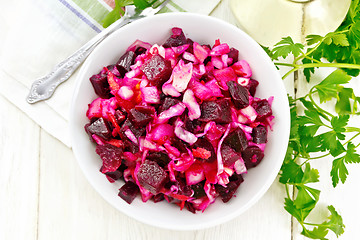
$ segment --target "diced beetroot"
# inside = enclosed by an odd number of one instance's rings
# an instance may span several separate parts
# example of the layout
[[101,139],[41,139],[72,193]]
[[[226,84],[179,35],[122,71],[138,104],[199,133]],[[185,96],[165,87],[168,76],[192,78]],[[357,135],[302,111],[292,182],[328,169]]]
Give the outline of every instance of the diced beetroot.
[[158,85],[163,83],[169,79],[171,75],[172,71],[171,65],[170,61],[166,60],[162,57],[159,55],[154,55],[140,67],[141,71],[144,73],[148,80],[152,82],[153,85]]
[[96,152],[100,157],[102,159],[103,163],[101,170],[104,173],[110,172],[114,172],[120,167],[121,163],[121,157],[124,149],[116,147],[110,144],[106,144],[104,145],[97,145],[96,148]]
[[158,113],[160,113],[179,103],[181,102],[177,99],[170,97],[165,97],[165,98],[162,102],[161,107],[160,105]]
[[205,101],[201,104],[200,109],[201,107],[201,115],[199,119],[201,121],[207,122],[212,121],[219,123],[229,123],[232,121],[231,114],[230,104],[228,99],[219,99],[221,100],[211,101]]
[[109,123],[105,119],[101,117],[92,123],[88,126],[87,127],[87,131],[92,134],[96,134],[97,136],[101,137],[106,140],[109,140],[112,132],[109,126]]
[[124,135],[124,132],[128,129],[130,129],[133,134],[134,134],[137,139],[145,133],[145,127],[135,127],[129,119],[128,117],[123,124],[120,131],[126,139],[126,135]]
[[164,199],[164,194],[162,193],[160,193],[158,194],[153,197],[153,201],[156,203],[164,200],[165,198]]
[[176,137],[175,137],[170,141],[172,142],[172,146],[176,147],[179,151],[183,153],[187,153],[187,147],[189,147],[189,144],[180,139]]
[[169,157],[166,153],[160,152],[152,152],[148,154],[147,158],[148,160],[156,162],[160,167],[164,168],[170,162],[170,158]]
[[134,51],[128,51],[120,57],[116,64],[116,66],[122,77],[124,77],[125,73],[131,70],[130,66],[134,64],[134,61],[136,56]]
[[206,196],[206,194],[204,190],[204,181],[193,185],[191,185],[191,187],[194,193],[193,196],[195,198],[201,198]]
[[231,176],[230,181],[226,186],[227,187],[221,186],[223,185],[216,184],[215,187],[221,198],[224,203],[228,202],[231,199],[238,188],[243,181],[243,179],[241,175],[236,175],[236,177]]
[[192,147],[192,150],[194,157],[208,162],[212,162],[216,160],[216,156],[214,148],[210,141],[203,137],[197,140]]
[[121,172],[118,170],[117,170],[113,172],[106,172],[105,174],[108,179],[110,182],[114,182],[122,177],[122,172]]
[[259,84],[259,82],[258,81],[254,79],[250,79],[248,86],[248,88],[250,95],[254,97],[256,92],[256,89]]
[[135,106],[135,109],[144,114],[153,116],[154,115],[156,110],[155,109],[153,106],[148,106],[139,105]]
[[187,201],[186,200],[185,205],[186,209],[194,214],[196,213],[196,210],[192,203],[191,203]]
[[239,52],[238,50],[234,48],[230,48],[230,50],[228,54],[228,57],[232,59],[232,61],[233,62],[229,63],[229,66],[238,61]]
[[90,77],[90,81],[93,87],[96,94],[100,97],[104,99],[110,98],[110,92],[109,85],[107,79],[107,75],[102,73],[98,73],[100,74],[92,75],[94,76]]
[[128,114],[128,117],[135,127],[145,127],[151,120],[152,122],[153,117],[151,115],[143,113],[138,110],[134,108],[130,110]]
[[170,37],[170,38],[166,40],[166,41],[163,45],[163,47],[167,48],[170,47],[177,47],[183,45],[187,43],[187,40],[182,30],[182,29],[174,27],[173,29],[172,27],[172,33],[173,33]]
[[144,47],[142,47],[140,46],[136,48],[135,53],[136,56],[140,55],[146,52],[148,50]]
[[236,152],[233,148],[227,145],[223,145],[221,148],[221,154],[224,166],[227,167],[231,167],[236,161],[240,159],[241,156],[240,153]]
[[265,118],[270,116],[272,115],[272,111],[271,107],[269,103],[266,99],[261,99],[263,100],[255,101],[252,103],[252,107],[254,108],[258,115],[257,118],[260,121],[264,120]]
[[226,83],[229,89],[230,95],[234,104],[234,105],[237,109],[241,109],[247,107],[249,104],[249,94],[247,89],[239,84],[235,81],[230,81]]
[[248,144],[248,141],[245,134],[242,129],[238,128],[236,130],[232,132],[225,138],[224,143],[225,144],[233,148],[236,152],[240,152],[247,148]]
[[218,82],[220,86],[221,87],[225,90],[228,90],[228,88],[226,84],[229,81],[236,81],[237,77],[234,71],[231,67],[227,67],[222,69],[214,70],[214,76],[215,78]]
[[115,115],[114,116],[116,121],[119,126],[126,120],[126,112],[124,112],[120,110],[116,110],[115,113]]
[[248,146],[242,153],[242,157],[245,163],[247,169],[254,167],[255,167],[260,163],[264,156],[264,154],[262,150],[259,147],[255,146]]
[[190,119],[186,114],[183,123],[184,121],[184,129],[190,132],[195,133],[199,132],[201,129],[201,125],[200,127],[201,122],[196,119],[192,120],[190,120]]
[[253,142],[258,144],[261,143],[266,143],[267,141],[267,131],[266,127],[262,125],[258,125],[257,127],[253,128],[252,133],[252,140]]
[[168,175],[163,168],[160,167],[156,162],[147,160],[145,162],[141,164],[137,173],[137,178],[141,186],[148,190],[152,193],[154,194],[158,194],[167,181],[168,179]]
[[119,190],[118,196],[119,196],[129,204],[133,203],[132,202],[136,197],[139,192],[139,188],[134,182],[130,181],[126,182]]

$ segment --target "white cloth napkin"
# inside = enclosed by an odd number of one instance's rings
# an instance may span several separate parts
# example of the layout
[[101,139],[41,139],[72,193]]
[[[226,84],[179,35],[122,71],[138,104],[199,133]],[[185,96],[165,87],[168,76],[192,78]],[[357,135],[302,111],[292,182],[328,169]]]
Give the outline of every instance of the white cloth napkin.
[[[54,95],[48,100],[31,105],[27,103],[25,99],[34,80],[50,72],[54,66],[74,52],[100,31],[103,30],[99,22],[111,9],[113,1],[109,0],[20,0],[16,1],[0,1],[2,12],[0,16],[0,83],[0,93],[24,112],[45,130],[66,145],[71,147],[70,135],[68,125],[70,105],[77,72],[67,81],[59,86]],[[216,7],[220,0],[172,0],[164,11],[182,11],[195,12],[208,15]]]

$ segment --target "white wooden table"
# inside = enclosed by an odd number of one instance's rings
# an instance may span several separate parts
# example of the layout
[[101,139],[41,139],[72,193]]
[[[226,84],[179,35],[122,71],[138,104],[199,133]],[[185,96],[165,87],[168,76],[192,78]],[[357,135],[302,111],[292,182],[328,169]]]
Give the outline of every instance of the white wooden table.
[[[71,150],[47,133],[4,97],[0,95],[0,239],[4,240],[95,239],[182,239],[186,240],[195,239],[238,239],[253,240],[257,239],[292,240],[306,239],[300,234],[300,229],[295,220],[290,217],[283,208],[285,193],[282,185],[276,180],[262,199],[244,214],[231,221],[212,228],[196,231],[173,231],[160,229],[143,224],[119,212],[102,199],[87,182],[80,169]],[[336,189],[332,188],[329,175],[331,164],[325,160],[315,164],[320,170],[322,191],[319,205],[333,204],[342,216],[346,227],[345,232],[339,239],[355,240],[360,238],[360,192],[358,183],[360,182],[360,170],[358,165],[349,166],[349,176],[345,185],[340,185]],[[230,17],[225,14],[227,5],[223,4],[214,11],[213,15]],[[315,219],[323,213],[316,212],[311,217]],[[332,234],[329,239],[335,239]]]

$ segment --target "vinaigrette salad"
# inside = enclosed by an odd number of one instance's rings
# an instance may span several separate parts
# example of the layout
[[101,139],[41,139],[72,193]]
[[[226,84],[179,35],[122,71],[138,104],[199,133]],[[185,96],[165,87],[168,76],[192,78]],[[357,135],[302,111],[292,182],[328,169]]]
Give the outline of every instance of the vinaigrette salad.
[[213,46],[196,42],[186,37],[182,29],[174,27],[171,35],[164,44],[158,45],[136,40],[119,59],[115,64],[104,67],[99,73],[92,76],[90,81],[98,97],[90,103],[86,115],[90,121],[85,126],[85,130],[96,146],[96,152],[103,162],[100,170],[111,183],[121,179],[125,182],[119,190],[119,196],[129,204],[140,194],[143,203],[150,200],[156,202],[165,201],[179,205],[180,209],[185,208],[192,212],[203,211],[219,197],[223,202],[227,202],[232,198],[243,180],[243,176],[250,169],[257,166],[263,160],[268,130],[272,128],[273,120],[271,106],[273,98],[263,99],[255,97],[258,81],[252,78],[252,71],[246,60],[239,59],[239,51],[216,39]]

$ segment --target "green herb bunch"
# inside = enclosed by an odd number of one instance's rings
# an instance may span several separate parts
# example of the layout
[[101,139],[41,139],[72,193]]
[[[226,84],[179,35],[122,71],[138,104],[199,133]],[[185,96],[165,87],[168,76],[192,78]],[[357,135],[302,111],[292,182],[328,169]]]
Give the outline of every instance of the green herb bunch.
[[[345,86],[352,78],[359,75],[360,67],[360,6],[359,0],[353,0],[348,13],[343,23],[338,29],[323,36],[315,35],[306,36],[306,44],[294,43],[291,37],[284,38],[271,49],[263,47],[277,66],[289,67],[289,71],[283,75],[283,79],[298,70],[302,70],[308,83],[312,75],[318,68],[331,67],[335,70],[322,81],[312,87],[306,95],[294,98],[289,96],[291,115],[291,131],[287,153],[279,174],[279,180],[285,187],[287,195],[284,208],[289,213],[302,225],[302,234],[313,239],[326,239],[330,230],[337,236],[341,235],[345,228],[342,218],[332,205],[328,206],[329,218],[320,223],[315,223],[307,221],[308,216],[318,203],[321,190],[314,188],[314,183],[319,182],[319,171],[311,166],[312,161],[327,157],[332,159],[332,168],[330,174],[334,188],[341,182],[345,183],[348,175],[347,164],[360,163],[360,156],[356,151],[359,147],[358,139],[360,135],[360,128],[348,125],[349,120],[359,114],[360,97],[355,96],[353,89]],[[331,101],[335,103],[333,111],[325,110],[324,103]],[[292,63],[287,63],[281,60],[290,56],[294,59]]]
[[102,21],[104,29],[105,28],[109,26],[124,15],[124,7],[130,5],[134,5],[138,9],[144,9],[148,7],[153,5],[154,3],[158,1],[159,0],[115,0],[115,6],[113,10],[105,16],[105,17]]

